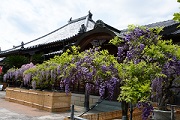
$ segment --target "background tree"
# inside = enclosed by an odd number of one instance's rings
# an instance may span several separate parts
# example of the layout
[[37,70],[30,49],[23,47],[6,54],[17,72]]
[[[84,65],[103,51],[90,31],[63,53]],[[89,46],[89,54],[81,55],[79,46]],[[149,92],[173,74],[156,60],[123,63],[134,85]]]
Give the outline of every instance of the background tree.
[[[175,12],[173,16],[175,17],[173,19],[180,22],[180,12],[176,13]],[[180,3],[180,0],[177,0],[178,3]]]
[[32,61],[30,61],[34,64],[38,64],[39,62],[39,64],[43,63],[44,59],[43,54],[41,53],[37,53],[33,55],[32,56]]
[[6,57],[4,60],[4,64],[3,71],[4,73],[9,69],[13,67],[18,68],[20,68],[23,64],[27,64],[29,61],[27,57],[19,55],[13,55]]

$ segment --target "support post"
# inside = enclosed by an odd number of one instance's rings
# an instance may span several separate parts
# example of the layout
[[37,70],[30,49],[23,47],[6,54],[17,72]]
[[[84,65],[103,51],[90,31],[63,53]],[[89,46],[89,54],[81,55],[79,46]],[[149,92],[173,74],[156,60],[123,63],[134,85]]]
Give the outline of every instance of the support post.
[[132,120],[133,114],[133,106],[131,102],[130,104],[130,120]]
[[174,113],[174,105],[170,105],[171,107],[171,120],[175,120]]
[[87,89],[85,87],[85,98],[84,107],[87,109],[85,110],[89,110],[89,94]]
[[71,120],[74,120],[74,105],[71,105]]
[[127,101],[123,101],[121,102],[122,106],[122,120],[128,120],[128,103],[125,102]]

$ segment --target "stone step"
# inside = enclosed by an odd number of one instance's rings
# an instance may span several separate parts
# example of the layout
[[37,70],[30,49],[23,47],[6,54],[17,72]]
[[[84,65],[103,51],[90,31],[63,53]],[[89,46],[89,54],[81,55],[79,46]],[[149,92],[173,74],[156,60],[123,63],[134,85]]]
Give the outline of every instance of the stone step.
[[112,101],[108,101],[106,100],[97,105],[94,109],[95,110],[103,112],[113,111],[117,110],[121,110],[122,108],[121,107],[121,103]]
[[121,103],[119,102],[112,101],[106,100],[104,100],[100,103],[103,104],[115,106],[120,105],[121,107]]

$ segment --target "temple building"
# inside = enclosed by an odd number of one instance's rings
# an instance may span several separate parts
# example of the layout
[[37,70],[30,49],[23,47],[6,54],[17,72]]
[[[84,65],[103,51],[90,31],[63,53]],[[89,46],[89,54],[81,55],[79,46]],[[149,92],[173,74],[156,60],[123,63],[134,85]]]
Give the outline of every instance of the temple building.
[[[43,58],[43,60],[48,60],[48,59],[61,54],[69,48],[74,45],[76,46],[80,46],[80,51],[84,51],[85,50],[94,47],[101,46],[101,49],[106,49],[110,52],[109,53],[114,55],[115,57],[117,54],[117,47],[116,47],[108,42],[116,36],[123,37],[123,32],[124,34],[127,30],[128,29],[120,30],[119,30],[105,23],[101,20],[94,21],[92,18],[92,13],[89,12],[88,15],[75,19],[70,18],[67,24],[47,34],[36,39],[32,40],[28,42],[23,42],[19,45],[15,46],[13,46],[13,48],[3,51],[0,50],[0,72],[1,74],[3,64],[3,60],[7,57],[11,55],[21,55],[25,56],[29,58],[29,61],[32,61],[32,56],[38,54],[40,54]],[[155,27],[164,27],[162,32],[160,33],[165,40],[172,39],[173,43],[180,44],[180,27],[178,27],[180,23],[172,20],[166,20],[168,21],[158,22],[146,25],[145,26],[150,28]],[[80,88],[78,86],[78,92],[81,92]],[[84,91],[84,86],[82,91],[83,93]],[[118,93],[116,93],[117,97]]]
[[113,45],[109,44],[109,40],[110,40],[116,36],[119,36],[121,31],[109,25],[108,25],[101,20],[93,21],[92,16],[93,15],[89,12],[86,16],[73,20],[71,17],[67,24],[45,35],[33,40],[26,43],[22,42],[21,45],[15,46],[11,49],[6,50],[0,52],[0,58],[2,58],[6,57],[10,55],[23,55],[29,57],[30,61],[32,55],[42,53],[44,57],[45,60],[49,59],[55,55],[60,54],[71,46],[73,45],[80,46],[81,50],[82,51],[86,49],[90,48],[94,46],[101,46],[103,50],[104,49],[108,49],[111,54],[115,54],[117,53],[117,49]]
[[[86,49],[90,48],[94,46],[101,46],[102,49],[107,49],[110,53],[115,55],[116,57],[117,49],[117,48],[110,44],[109,45],[109,40],[110,40],[116,36],[122,37],[120,36],[127,30],[119,30],[105,23],[101,20],[97,20],[96,23],[92,18],[92,13],[89,12],[88,15],[75,19],[70,18],[67,24],[45,35],[38,38],[25,43],[23,42],[22,41],[21,45],[13,46],[13,48],[4,51],[0,51],[0,62],[2,66],[2,63],[4,58],[10,55],[23,55],[30,58],[29,59],[31,62],[31,57],[35,54],[42,54],[44,58],[44,60],[46,60],[56,55],[60,54],[71,46],[73,45],[80,46],[81,50],[82,51]],[[179,43],[178,39],[180,38],[180,29],[176,27],[180,24],[179,23],[172,20],[168,20],[168,21],[159,22],[151,24],[144,26],[151,27],[164,27],[163,31],[160,33],[163,35],[164,39],[172,39],[174,43]]]

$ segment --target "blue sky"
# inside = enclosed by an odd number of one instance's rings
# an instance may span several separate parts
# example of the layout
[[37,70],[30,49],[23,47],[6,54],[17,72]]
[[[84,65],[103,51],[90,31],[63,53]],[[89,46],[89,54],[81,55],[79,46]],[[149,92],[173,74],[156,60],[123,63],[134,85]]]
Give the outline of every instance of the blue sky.
[[89,10],[90,10],[93,15],[93,20],[95,21],[101,19],[106,23],[120,30],[126,28],[128,24],[144,25],[156,22],[168,20],[173,18],[173,12],[179,12],[179,4],[174,0],[1,0],[0,3],[0,46],[2,51],[13,47],[13,45],[19,45],[22,41],[27,42],[34,39],[46,34],[66,24],[70,17],[74,19],[83,16],[87,15]]

